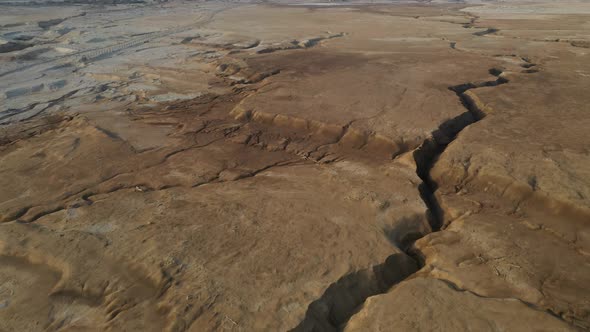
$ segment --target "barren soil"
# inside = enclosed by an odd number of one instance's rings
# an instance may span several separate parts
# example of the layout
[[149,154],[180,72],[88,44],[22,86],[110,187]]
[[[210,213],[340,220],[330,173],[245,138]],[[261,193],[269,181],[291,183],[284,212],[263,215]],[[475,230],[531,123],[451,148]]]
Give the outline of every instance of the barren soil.
[[590,329],[590,23],[590,5],[586,2],[494,2],[294,3],[183,2],[94,5],[16,2],[0,4],[0,331],[581,331]]

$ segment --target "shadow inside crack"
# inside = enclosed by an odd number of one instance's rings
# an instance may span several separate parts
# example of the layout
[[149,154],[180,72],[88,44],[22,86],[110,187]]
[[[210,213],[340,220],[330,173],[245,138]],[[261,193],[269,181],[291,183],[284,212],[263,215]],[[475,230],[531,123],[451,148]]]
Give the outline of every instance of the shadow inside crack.
[[416,261],[411,257],[402,252],[391,255],[382,263],[369,268],[351,273],[342,277],[337,281],[329,286],[320,298],[314,301],[309,305],[304,319],[291,331],[302,332],[338,331],[358,310],[368,297],[384,293],[392,287],[417,271],[419,267]]

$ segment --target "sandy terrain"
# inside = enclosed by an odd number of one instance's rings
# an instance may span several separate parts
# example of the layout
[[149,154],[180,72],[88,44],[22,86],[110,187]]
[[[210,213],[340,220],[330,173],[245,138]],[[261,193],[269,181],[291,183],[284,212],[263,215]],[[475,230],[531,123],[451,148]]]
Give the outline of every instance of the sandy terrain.
[[0,3],[0,331],[577,331],[590,329],[590,19],[590,4],[586,2],[539,1],[481,2],[310,3],[182,2],[90,5],[56,2],[36,3]]

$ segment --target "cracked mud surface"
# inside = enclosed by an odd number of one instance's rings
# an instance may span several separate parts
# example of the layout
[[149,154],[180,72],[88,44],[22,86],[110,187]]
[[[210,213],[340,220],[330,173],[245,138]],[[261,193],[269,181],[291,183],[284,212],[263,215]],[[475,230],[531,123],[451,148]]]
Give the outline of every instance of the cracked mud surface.
[[422,4],[284,5],[173,2],[159,5],[69,6],[53,3],[48,7],[8,4],[0,19],[0,124],[0,331],[482,331],[513,330],[573,331],[590,329],[590,138],[590,98],[586,90],[590,83],[590,7],[585,3]]

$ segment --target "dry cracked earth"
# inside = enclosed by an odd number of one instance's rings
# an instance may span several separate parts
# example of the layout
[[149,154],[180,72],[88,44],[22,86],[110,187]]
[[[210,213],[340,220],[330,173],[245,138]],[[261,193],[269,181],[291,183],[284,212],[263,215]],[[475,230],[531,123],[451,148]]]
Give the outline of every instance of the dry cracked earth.
[[193,2],[94,4],[13,1],[0,4],[0,331],[585,331],[590,327],[590,3],[569,1],[318,3]]

